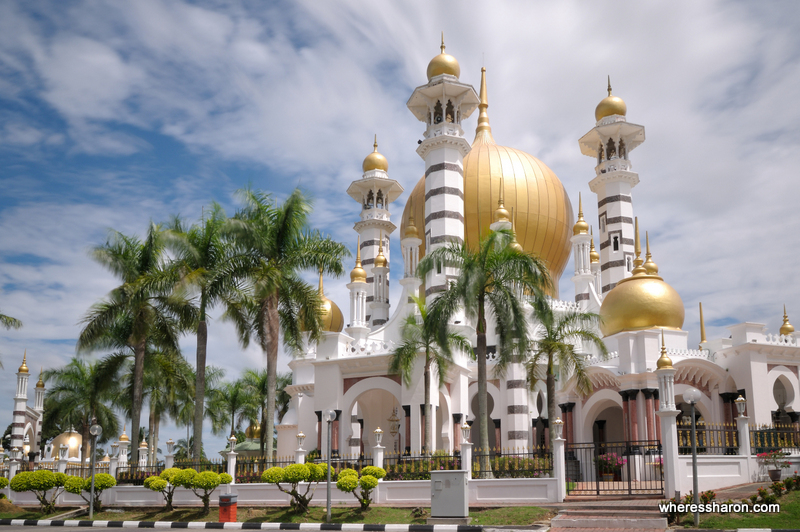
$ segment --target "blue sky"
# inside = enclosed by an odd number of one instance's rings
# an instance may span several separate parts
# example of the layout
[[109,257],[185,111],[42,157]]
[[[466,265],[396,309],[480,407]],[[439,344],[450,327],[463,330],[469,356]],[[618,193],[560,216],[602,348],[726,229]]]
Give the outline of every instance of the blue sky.
[[[764,323],[772,333],[778,329],[784,302],[800,324],[800,290],[796,265],[800,228],[797,215],[800,121],[796,92],[800,82],[800,5],[793,1],[758,4],[730,2],[396,2],[142,2],[2,2],[0,10],[0,310],[26,323],[20,331],[0,331],[0,355],[5,366],[0,384],[0,428],[11,422],[14,373],[25,348],[32,368],[60,366],[72,356],[82,314],[117,283],[89,258],[88,249],[103,242],[109,228],[142,235],[149,220],[162,221],[177,213],[193,221],[213,199],[233,213],[236,190],[249,184],[282,196],[299,184],[316,197],[313,224],[354,248],[358,205],[344,194],[349,182],[360,177],[360,166],[376,132],[392,176],[408,191],[392,207],[396,217],[424,167],[414,150],[422,129],[404,105],[414,87],[424,83],[426,63],[438,52],[439,33],[444,29],[448,52],[460,59],[463,81],[478,85],[481,65],[487,66],[491,118],[496,141],[538,156],[558,174],[574,202],[582,191],[587,220],[597,219],[588,183],[593,175],[593,162],[579,153],[577,139],[594,126],[593,108],[605,95],[606,76],[610,74],[615,94],[627,100],[629,121],[646,126],[647,142],[630,155],[642,181],[634,190],[634,210],[650,236],[655,261],[685,302],[691,344],[698,342],[697,302],[702,300],[710,337],[728,336],[727,325],[744,321]],[[214,321],[210,328],[210,361],[234,376],[263,362],[257,348],[240,349],[231,326]],[[326,279],[326,291],[347,313],[345,282]],[[392,239],[392,270],[401,271],[398,239]],[[563,298],[571,297],[570,266],[561,281]],[[194,337],[184,338],[185,354],[194,357]],[[167,426],[162,436],[178,438],[184,431]],[[464,127],[470,140],[475,125],[473,116]]]

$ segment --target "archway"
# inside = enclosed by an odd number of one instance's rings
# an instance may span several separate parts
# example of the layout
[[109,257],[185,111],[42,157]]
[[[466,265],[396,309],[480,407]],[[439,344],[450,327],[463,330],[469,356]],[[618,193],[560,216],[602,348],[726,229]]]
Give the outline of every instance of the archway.
[[[355,437],[363,438],[364,452],[367,456],[372,455],[372,448],[375,444],[374,430],[380,427],[384,434],[382,444],[391,453],[399,443],[401,449],[405,438],[405,425],[400,401],[401,395],[401,385],[390,379],[383,377],[371,377],[356,383],[346,391],[341,403],[343,407],[340,422],[339,449],[351,449],[349,445]],[[396,408],[401,421],[400,426],[400,433],[393,439],[390,433],[389,420]],[[354,412],[356,416],[355,422],[351,416]]]
[[619,442],[624,441],[623,412],[622,408],[617,405],[609,405],[597,414],[592,425],[592,442],[598,443],[615,442]]
[[[495,425],[492,419],[492,412],[493,414],[495,404],[494,399],[491,393],[487,393],[487,417],[488,439],[490,448],[496,448],[499,444],[496,439]],[[480,424],[477,419],[478,405],[478,396],[476,393],[472,398],[470,406],[471,411],[476,414],[472,418],[476,421],[472,424],[471,439],[475,446],[479,446],[481,441],[481,429]]]

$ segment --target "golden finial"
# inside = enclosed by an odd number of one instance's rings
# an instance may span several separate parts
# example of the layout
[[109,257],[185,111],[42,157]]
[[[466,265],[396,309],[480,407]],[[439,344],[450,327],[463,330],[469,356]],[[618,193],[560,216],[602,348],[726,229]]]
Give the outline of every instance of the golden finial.
[[381,268],[386,267],[387,260],[383,254],[383,250],[382,241],[383,243],[382,231],[380,231],[380,235],[378,255],[376,257],[374,261],[374,266],[377,268]]
[[510,218],[508,210],[504,206],[504,180],[501,176],[500,183],[498,201],[498,206],[494,213],[494,222],[509,222]]
[[573,228],[573,235],[587,234],[589,227],[587,223],[584,219],[582,208],[582,199],[579,191],[579,206],[578,219],[575,224]]
[[513,218],[512,227],[512,240],[509,245],[513,249],[519,252],[524,252],[524,250],[517,240],[515,228],[515,224],[516,216],[514,212],[514,208],[512,208],[512,220]]
[[786,306],[784,305],[783,325],[780,328],[780,334],[786,336],[794,332],[795,328],[790,324],[786,310]]
[[129,440],[130,442],[129,437],[126,433],[126,424],[125,422],[123,429],[123,431],[119,439],[119,441],[124,442],[128,442]]
[[488,113],[488,96],[486,80],[486,68],[481,68],[481,81],[479,94],[480,98],[479,109],[479,114],[476,132],[476,139],[481,138],[484,142],[495,143],[491,134],[491,128]]
[[664,333],[663,328],[661,331],[661,337],[662,342],[661,349],[661,355],[657,362],[657,369],[672,369],[672,361],[667,355],[665,344]]
[[599,263],[600,258],[599,254],[596,250],[594,245],[593,236],[593,230],[590,226],[590,234],[591,238],[590,243],[590,261],[592,264]]
[[359,282],[366,283],[366,273],[362,266],[361,262],[360,243],[360,236],[359,234],[357,246],[357,251],[356,264],[352,271],[350,275],[351,279],[351,283]]
[[26,351],[25,349],[22,363],[18,370],[18,373],[22,373],[26,374],[30,372],[26,364]]
[[440,48],[442,54],[443,53],[445,52],[445,45],[443,35],[443,30],[441,33],[441,44]]
[[647,274],[647,270],[643,266],[643,261],[641,258],[641,248],[639,228],[638,221],[638,217],[635,217],[635,252],[634,267],[632,271],[633,276]]
[[612,88],[610,82],[610,73],[608,76],[608,85],[607,89],[608,93],[608,97],[612,95]]
[[374,137],[374,152],[377,152],[378,145],[377,140],[377,134],[375,134]]
[[36,384],[36,388],[44,388],[45,386],[42,376],[43,376],[43,367],[40,368],[40,373],[38,382]]
[[415,225],[413,201],[413,197],[409,197],[409,216],[408,221],[403,237],[406,238],[419,238],[418,230]]
[[646,260],[644,264],[645,269],[647,274],[652,275],[658,275],[658,267],[656,263],[652,260],[652,256],[650,251],[649,240],[649,236],[646,230]]
[[700,327],[701,340],[700,341],[699,349],[702,350],[707,342],[706,337],[706,333],[705,329],[702,302],[700,302],[699,305]]

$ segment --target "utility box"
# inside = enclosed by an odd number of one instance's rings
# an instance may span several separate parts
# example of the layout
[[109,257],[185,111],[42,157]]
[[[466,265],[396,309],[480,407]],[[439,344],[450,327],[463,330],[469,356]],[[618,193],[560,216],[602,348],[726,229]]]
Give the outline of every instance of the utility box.
[[431,471],[431,518],[469,518],[469,494],[467,470],[444,470],[442,471]]
[[219,496],[219,522],[223,523],[230,522],[237,522],[237,494],[223,494]]

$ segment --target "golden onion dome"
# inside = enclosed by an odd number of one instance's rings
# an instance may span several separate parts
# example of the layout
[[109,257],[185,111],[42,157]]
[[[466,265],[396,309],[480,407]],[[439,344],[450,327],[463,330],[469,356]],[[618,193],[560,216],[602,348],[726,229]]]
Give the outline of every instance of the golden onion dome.
[[42,389],[45,388],[45,384],[42,377],[43,369],[43,367],[41,371],[40,369],[40,373],[38,382],[36,384],[36,388]]
[[600,309],[601,322],[600,329],[604,336],[610,336],[622,331],[631,331],[658,328],[680,330],[686,314],[683,303],[677,292],[659,276],[647,274],[646,269],[642,266],[641,251],[637,219],[635,244],[636,260],[633,275],[619,281],[613,289],[606,294]]
[[259,439],[260,441],[261,433],[261,429],[260,424],[256,423],[255,424],[251,423],[245,431],[245,437],[248,439],[254,439],[252,440]]
[[22,363],[18,370],[18,373],[25,373],[25,374],[29,373],[29,370],[26,364],[26,351],[25,349]]
[[790,334],[794,332],[795,328],[790,324],[786,310],[785,304],[784,309],[783,323],[780,329],[780,334],[785,336]]
[[379,247],[378,254],[374,260],[374,267],[379,268],[384,268],[387,264],[387,260],[383,253],[383,248],[382,244],[383,238],[381,232],[379,243]]
[[322,330],[329,332],[340,332],[343,330],[344,324],[343,314],[336,303],[324,296],[322,274],[322,270],[320,267],[319,284],[319,295],[322,301],[321,311]]
[[590,250],[590,262],[594,264],[595,263],[599,263],[600,259],[600,256],[596,249],[594,245],[593,236],[593,232],[591,233]]
[[130,441],[129,437],[126,433],[126,427],[124,424],[123,432],[120,437],[119,440],[121,442],[126,442]]
[[661,334],[662,337],[661,354],[656,364],[658,369],[672,369],[672,361],[667,355],[664,338],[663,328]]
[[[466,245],[473,249],[478,246],[480,235],[488,231],[498,202],[501,178],[504,185],[504,204],[506,209],[513,209],[517,220],[515,230],[517,239],[526,252],[537,254],[547,263],[554,285],[551,295],[558,298],[558,281],[566,266],[571,250],[570,236],[574,220],[573,210],[564,186],[552,170],[540,160],[520,150],[497,145],[492,136],[487,113],[488,103],[485,76],[482,71],[478,126],[471,150],[463,159],[465,227]],[[424,220],[425,180],[423,175],[415,186],[405,207],[401,221],[401,235],[405,231],[412,207],[415,220]],[[424,238],[419,250],[420,258],[425,254]]]
[[460,75],[460,67],[458,62],[453,56],[445,53],[445,46],[442,33],[442,40],[440,49],[441,53],[433,58],[430,62],[427,68],[427,77],[429,81],[435,77],[444,74],[455,76],[457,79]]
[[357,247],[357,253],[356,264],[350,274],[351,283],[359,282],[366,283],[366,273],[362,266],[361,262],[360,245],[360,235],[359,237]]
[[365,158],[362,164],[362,168],[365,173],[372,170],[381,170],[388,173],[388,161],[385,156],[378,152],[377,134],[375,135],[374,146],[374,151]]
[[625,116],[627,112],[627,107],[625,103],[621,98],[612,95],[612,91],[610,83],[610,77],[609,75],[608,88],[608,96],[602,100],[597,106],[595,110],[595,115],[596,121],[600,121],[601,119],[609,116],[618,115]]
[[72,428],[71,430],[63,433],[57,436],[51,441],[52,449],[51,458],[58,458],[59,449],[62,444],[68,446],[67,458],[80,458],[80,449],[82,442],[82,436]]
[[402,232],[403,238],[419,238],[419,233],[415,223],[414,217],[413,202],[409,212],[409,219],[404,231]]
[[584,219],[582,209],[582,200],[579,192],[579,206],[578,219],[573,228],[573,235],[588,234],[589,230],[588,223]]

